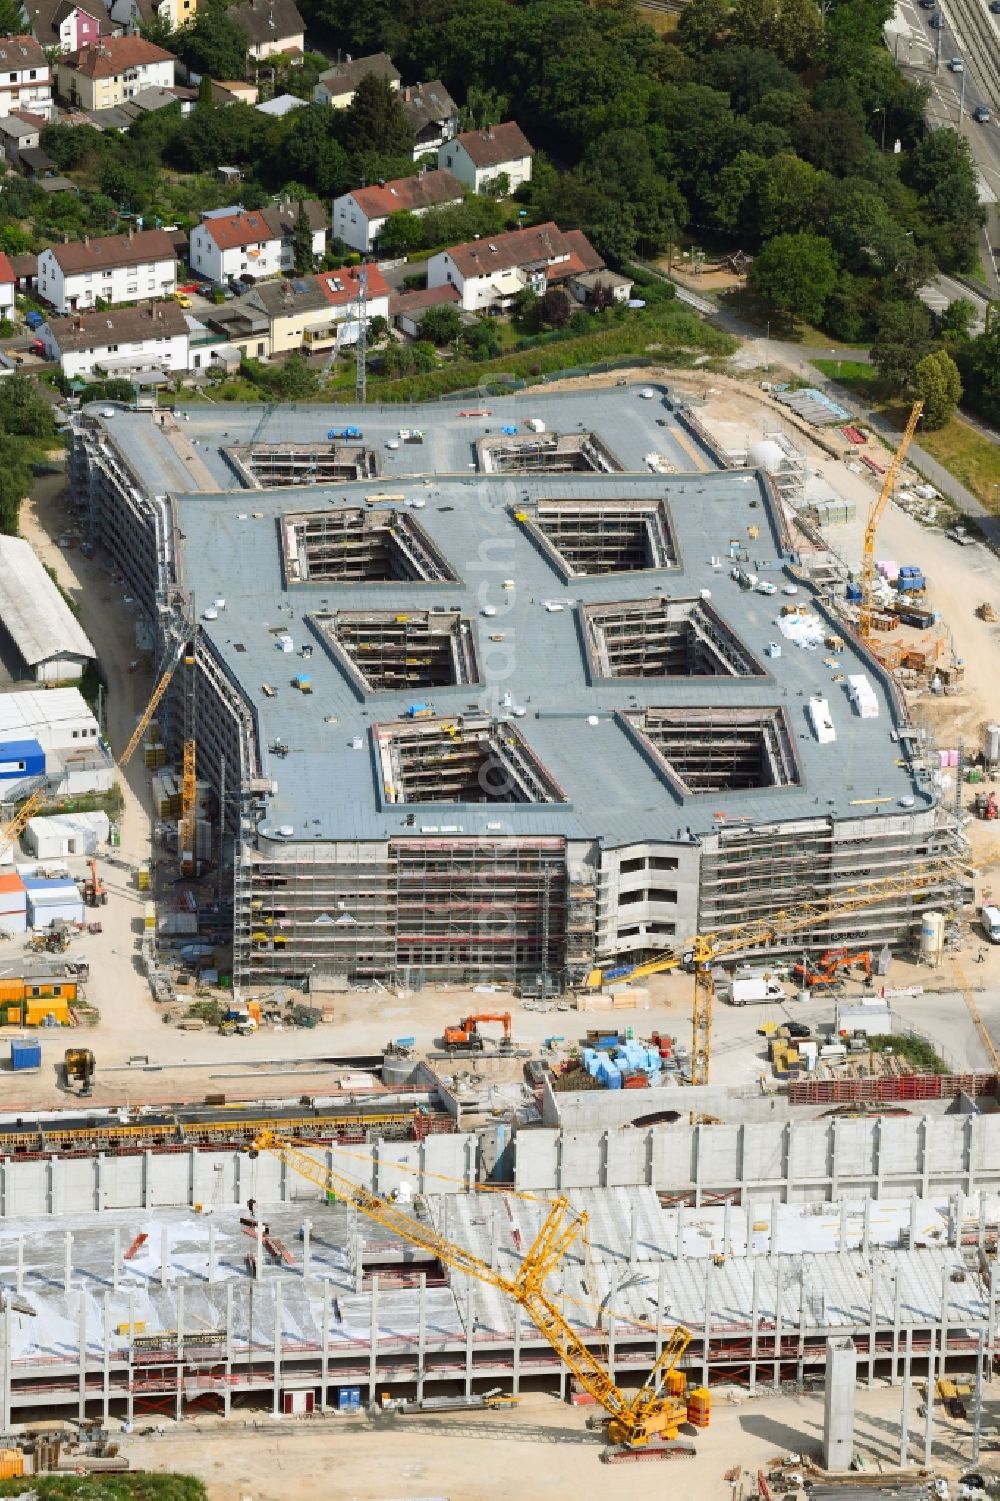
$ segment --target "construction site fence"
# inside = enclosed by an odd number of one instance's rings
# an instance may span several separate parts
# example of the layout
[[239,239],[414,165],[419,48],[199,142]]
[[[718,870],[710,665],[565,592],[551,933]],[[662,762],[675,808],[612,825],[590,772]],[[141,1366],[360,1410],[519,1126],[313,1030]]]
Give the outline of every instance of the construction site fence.
[[964,1094],[972,1098],[997,1094],[998,1076],[987,1073],[937,1074],[916,1073],[893,1078],[868,1077],[831,1080],[807,1080],[791,1081],[788,1086],[788,1099],[791,1104],[807,1105],[851,1103],[874,1104],[954,1098]]

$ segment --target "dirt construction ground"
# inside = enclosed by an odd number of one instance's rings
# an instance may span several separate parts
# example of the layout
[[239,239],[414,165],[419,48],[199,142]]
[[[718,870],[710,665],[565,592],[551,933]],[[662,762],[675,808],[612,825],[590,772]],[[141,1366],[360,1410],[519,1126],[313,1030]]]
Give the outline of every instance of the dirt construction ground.
[[[553,1396],[531,1395],[507,1412],[462,1412],[376,1420],[360,1416],[309,1420],[259,1420],[250,1441],[240,1421],[186,1420],[181,1444],[173,1425],[160,1436],[127,1438],[122,1447],[136,1469],[184,1469],[205,1481],[211,1501],[313,1501],[320,1495],[334,1501],[509,1501],[514,1497],[569,1501],[598,1493],[609,1501],[656,1501],[668,1494],[685,1494],[700,1501],[731,1501],[736,1491],[724,1475],[736,1464],[753,1475],[775,1457],[793,1454],[820,1459],[823,1422],[823,1395],[749,1397],[745,1391],[734,1392],[732,1404],[716,1389],[710,1428],[696,1435],[696,1456],[610,1467],[601,1463],[602,1436],[586,1430],[587,1408],[570,1409]],[[900,1459],[901,1388],[857,1389],[856,1447],[865,1453],[867,1470],[895,1469]],[[970,1426],[938,1417],[933,1461],[936,1472],[956,1476],[968,1465],[971,1455]],[[923,1463],[924,1427],[912,1392],[909,1416],[911,1461]],[[992,1432],[998,1400],[984,1401],[984,1435]]]

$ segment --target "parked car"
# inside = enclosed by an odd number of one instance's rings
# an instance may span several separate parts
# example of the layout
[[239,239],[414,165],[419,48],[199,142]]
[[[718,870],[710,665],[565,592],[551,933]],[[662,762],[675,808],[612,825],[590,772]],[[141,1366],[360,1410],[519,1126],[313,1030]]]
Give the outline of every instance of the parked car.
[[810,1028],[807,1024],[795,1021],[791,1021],[784,1024],[788,1033],[790,1038],[797,1039],[804,1039],[810,1037],[811,1033]]
[[939,30],[944,29],[946,24],[944,16],[939,12],[937,12],[930,17],[930,25],[932,29]]
[[964,73],[964,61],[959,57],[954,57],[949,60],[948,67],[951,72],[956,73]]
[[990,111],[985,105],[979,105],[973,110],[972,115],[974,121],[983,124],[989,123],[991,119]]
[[1000,0],[991,0],[989,8],[992,13],[996,14],[1000,14]]
[[181,308],[186,310],[192,308],[192,300],[190,295],[184,291],[179,291],[174,293],[174,299]]

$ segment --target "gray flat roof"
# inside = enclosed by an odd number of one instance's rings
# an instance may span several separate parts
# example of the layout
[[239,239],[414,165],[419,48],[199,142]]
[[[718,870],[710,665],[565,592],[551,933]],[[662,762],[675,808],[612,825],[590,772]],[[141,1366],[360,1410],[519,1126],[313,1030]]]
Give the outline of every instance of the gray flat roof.
[[[223,493],[174,494],[184,546],[183,575],[200,612],[218,596],[227,602],[216,620],[201,620],[202,630],[254,707],[266,773],[278,783],[263,828],[291,827],[295,840],[372,840],[443,833],[495,838],[499,818],[504,834],[602,840],[612,846],[646,840],[671,841],[718,831],[725,819],[762,823],[824,817],[869,818],[899,805],[927,807],[933,796],[900,764],[893,707],[876,664],[850,643],[838,657],[784,640],[777,623],[791,572],[767,489],[756,472],[711,471],[714,461],[662,402],[614,388],[603,391],[481,399],[465,408],[488,409],[490,416],[460,417],[457,403],[407,408],[193,408],[182,416],[182,431]],[[514,705],[525,707],[517,729],[567,798],[562,803],[399,804],[385,801],[371,726],[400,718],[420,698],[442,716],[483,711],[503,718]],[[751,677],[700,676],[590,681],[580,633],[578,605],[653,597],[696,598],[708,590],[712,609],[758,660],[762,673]],[[800,775],[797,784],[685,796],[644,753],[619,716],[648,706],[716,710],[783,709]],[[423,502],[418,510],[397,500],[386,504],[419,524],[451,565],[457,582],[285,583],[279,523],[285,513],[364,506],[366,496],[381,493]],[[362,695],[307,618],[315,612],[377,609],[403,612],[429,607],[459,608],[474,622],[480,671],[478,684]],[[511,514],[521,506],[557,500],[665,500],[680,566],[564,579]],[[237,442],[315,441],[354,422],[391,471],[373,482],[264,490],[242,490],[220,450]],[[481,475],[472,470],[476,440],[540,415],[551,432],[593,431],[633,474]],[[146,416],[120,412],[108,428],[154,491],[171,492],[187,468]],[[778,587],[774,596],[746,590],[730,577],[729,552],[734,539],[750,552],[752,570]],[[847,697],[845,678],[866,672],[878,698],[878,717],[860,719]],[[809,698],[826,697],[838,738],[820,745],[807,716]],[[424,444],[386,451],[383,444],[405,426],[423,430]],[[687,473],[652,474],[645,457],[655,451]],[[313,691],[307,698],[290,681],[300,671],[309,673]],[[294,653],[281,653],[273,633],[280,628],[293,638]],[[283,759],[267,749],[279,740],[289,748]],[[801,584],[798,599],[823,609]],[[771,658],[764,649],[777,640],[782,654]]]

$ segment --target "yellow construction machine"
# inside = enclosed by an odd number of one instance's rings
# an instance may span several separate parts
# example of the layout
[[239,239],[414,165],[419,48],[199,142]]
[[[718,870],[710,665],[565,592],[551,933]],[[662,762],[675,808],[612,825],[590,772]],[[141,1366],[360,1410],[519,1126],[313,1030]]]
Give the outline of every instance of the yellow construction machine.
[[704,1387],[687,1391],[685,1375],[678,1368],[692,1336],[683,1326],[673,1327],[639,1392],[630,1397],[618,1387],[597,1356],[578,1335],[544,1286],[548,1277],[587,1226],[587,1214],[573,1210],[565,1197],[556,1198],[515,1274],[510,1277],[436,1231],[428,1222],[414,1218],[402,1204],[385,1200],[337,1170],[323,1165],[294,1143],[269,1131],[256,1136],[250,1155],[269,1152],[330,1197],[336,1197],[407,1242],[434,1255],[439,1261],[506,1295],[527,1314],[583,1390],[596,1400],[606,1415],[609,1449],[604,1453],[605,1462],[616,1463],[632,1457],[694,1453],[693,1445],[677,1439],[682,1426],[708,1427],[711,1397]]
[[83,1048],[68,1048],[64,1054],[64,1069],[67,1085],[79,1081],[81,1096],[91,1095],[93,1079],[96,1071],[96,1062],[92,1050]]

